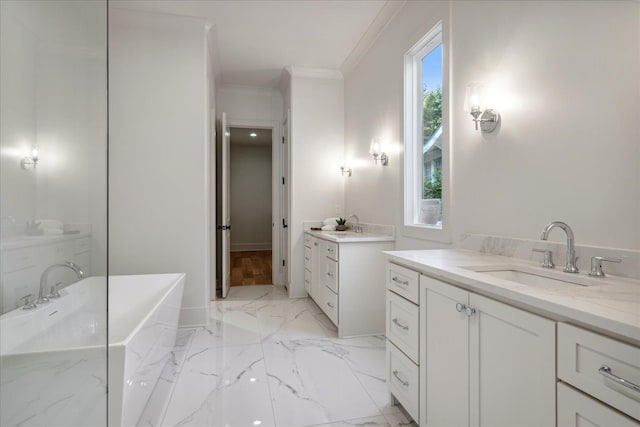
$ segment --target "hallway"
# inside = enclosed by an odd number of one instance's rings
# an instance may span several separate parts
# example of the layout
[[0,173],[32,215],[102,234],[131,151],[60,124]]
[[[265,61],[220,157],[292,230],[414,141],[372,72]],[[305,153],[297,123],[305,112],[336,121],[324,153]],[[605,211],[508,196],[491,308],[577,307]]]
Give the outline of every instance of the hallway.
[[243,251],[231,252],[230,256],[231,276],[231,286],[266,285],[270,285],[273,283],[272,278],[272,251],[267,250],[265,251]]

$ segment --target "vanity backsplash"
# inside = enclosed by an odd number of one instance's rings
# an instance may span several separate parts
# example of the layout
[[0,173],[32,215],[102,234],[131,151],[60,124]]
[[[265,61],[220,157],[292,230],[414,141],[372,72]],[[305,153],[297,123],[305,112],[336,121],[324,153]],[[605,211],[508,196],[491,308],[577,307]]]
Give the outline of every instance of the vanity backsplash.
[[[558,242],[484,235],[478,234],[465,233],[460,236],[460,241],[456,244],[457,248],[470,250],[497,255],[533,261],[543,263],[543,254],[533,251],[533,249],[544,249],[553,251],[553,260],[557,268],[563,269],[566,259],[566,242]],[[576,254],[578,258],[577,265],[581,272],[589,272],[591,257],[596,256],[603,256],[622,259],[622,263],[604,263],[603,267],[605,272],[617,276],[640,279],[640,251],[614,248],[601,248],[593,246],[581,245],[577,242],[575,246]]]

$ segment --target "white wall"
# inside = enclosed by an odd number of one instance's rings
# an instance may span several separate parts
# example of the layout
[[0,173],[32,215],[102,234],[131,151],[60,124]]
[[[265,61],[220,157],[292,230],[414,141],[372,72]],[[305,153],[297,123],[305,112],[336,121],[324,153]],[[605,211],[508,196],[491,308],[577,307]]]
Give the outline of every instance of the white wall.
[[110,274],[131,274],[185,272],[187,276],[182,304],[181,324],[206,324],[208,320],[209,274],[209,169],[208,110],[210,106],[207,82],[207,52],[204,21],[199,19],[132,11],[110,8],[109,34],[110,182],[109,194],[110,246]]
[[265,145],[234,144],[232,138],[230,154],[230,208],[232,228],[231,237],[231,251],[272,250],[272,151],[271,144]]
[[281,123],[283,119],[283,98],[279,91],[273,89],[233,86],[218,87],[216,100],[218,111],[227,113],[227,118],[231,121],[255,122],[274,121]]
[[[459,1],[453,2],[407,2],[354,70],[345,77],[346,119],[345,152],[355,170],[346,187],[346,210],[361,213],[362,221],[402,225],[403,155],[392,155],[389,168],[375,167],[367,149],[371,137],[386,134],[401,146],[403,139],[403,54],[440,19],[451,21],[451,103],[452,223],[454,240],[463,232],[535,238],[550,220],[564,220],[573,227],[578,243],[640,250],[640,48],[639,27],[640,4],[632,1],[546,2],[543,8],[539,2]],[[474,131],[470,116],[462,110],[466,83],[481,79],[493,87],[493,107],[502,114],[501,131],[485,137]],[[399,249],[443,246],[401,232],[396,242]],[[554,240],[563,240],[563,234],[551,233]]]
[[[46,3],[2,2],[2,14],[1,107],[1,208],[3,235],[10,231],[23,234],[25,222],[38,218],[58,219],[69,225],[92,224],[92,274],[106,274],[106,199],[107,195],[106,88],[106,14],[105,3],[98,2],[82,4],[75,2]],[[40,159],[36,169],[23,170],[19,163],[35,143],[38,147]]]
[[294,68],[291,71],[290,89],[291,127],[290,149],[291,153],[291,200],[290,231],[291,251],[289,296],[294,297],[307,296],[304,289],[303,246],[303,220],[318,220],[343,214],[344,192],[344,181],[339,168],[343,164],[344,150],[344,86],[341,74],[337,72],[309,70]]

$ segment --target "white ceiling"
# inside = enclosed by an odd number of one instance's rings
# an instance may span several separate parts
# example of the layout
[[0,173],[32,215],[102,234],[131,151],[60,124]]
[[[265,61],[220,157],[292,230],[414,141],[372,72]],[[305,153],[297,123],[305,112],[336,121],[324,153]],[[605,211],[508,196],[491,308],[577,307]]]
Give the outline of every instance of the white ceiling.
[[[271,129],[240,128],[230,127],[230,144],[234,145],[271,146],[272,140]],[[257,137],[251,137],[250,133],[255,133]]]
[[206,18],[217,32],[218,48],[222,84],[270,87],[277,87],[284,67],[291,65],[302,67],[339,69],[387,2],[386,0],[247,0],[243,1],[205,0],[168,0],[160,1],[138,0],[110,1],[117,7]]

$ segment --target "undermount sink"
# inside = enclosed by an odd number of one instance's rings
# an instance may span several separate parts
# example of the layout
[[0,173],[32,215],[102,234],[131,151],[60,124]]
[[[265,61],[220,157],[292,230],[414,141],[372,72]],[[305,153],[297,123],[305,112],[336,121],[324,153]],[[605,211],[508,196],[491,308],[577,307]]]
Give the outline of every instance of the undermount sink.
[[506,280],[524,285],[537,287],[558,286],[589,286],[591,281],[582,277],[563,272],[551,271],[546,271],[520,266],[478,266],[476,267],[463,267],[476,272],[496,278]]

